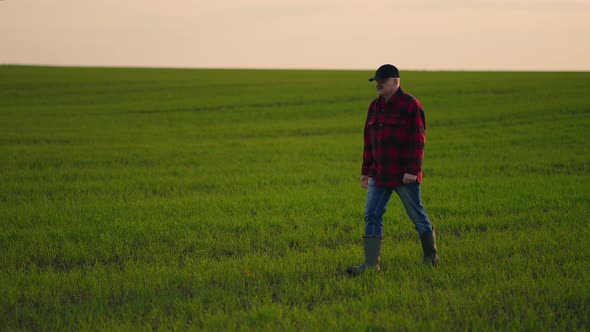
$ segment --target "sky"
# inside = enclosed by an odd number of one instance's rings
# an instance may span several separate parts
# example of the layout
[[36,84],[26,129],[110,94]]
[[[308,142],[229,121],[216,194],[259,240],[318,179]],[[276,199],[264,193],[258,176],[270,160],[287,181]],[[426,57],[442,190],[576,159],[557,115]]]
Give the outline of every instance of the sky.
[[0,64],[33,64],[42,65],[209,68],[345,69],[374,69],[385,63],[393,63],[402,70],[483,70],[590,71],[590,0],[407,0],[403,1],[391,0],[169,0],[0,0]]

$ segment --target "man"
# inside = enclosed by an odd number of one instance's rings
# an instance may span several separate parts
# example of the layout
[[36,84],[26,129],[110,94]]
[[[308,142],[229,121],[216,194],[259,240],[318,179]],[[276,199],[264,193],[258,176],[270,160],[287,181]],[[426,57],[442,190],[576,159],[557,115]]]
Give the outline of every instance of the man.
[[362,170],[360,180],[361,186],[367,189],[366,205],[364,214],[365,222],[365,233],[363,240],[366,261],[362,265],[348,267],[346,271],[352,275],[363,273],[367,269],[380,270],[380,255],[383,230],[383,216],[388,202],[393,192],[399,196],[420,237],[423,250],[423,263],[435,265],[439,262],[436,245],[434,230],[421,202],[420,185],[422,178],[422,162],[424,150],[426,123],[422,106],[417,99],[403,91],[400,85],[399,69],[390,64],[380,66],[370,81],[376,81],[376,86],[379,96],[370,104],[364,129],[364,148]]

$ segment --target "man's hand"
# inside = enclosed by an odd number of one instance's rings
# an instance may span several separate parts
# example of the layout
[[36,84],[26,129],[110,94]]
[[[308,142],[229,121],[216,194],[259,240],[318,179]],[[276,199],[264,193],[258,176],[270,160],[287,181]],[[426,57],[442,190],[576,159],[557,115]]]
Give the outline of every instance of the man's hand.
[[361,175],[360,180],[361,187],[362,187],[366,189],[368,187],[368,183],[369,177],[368,175]]
[[406,173],[405,173],[403,177],[403,183],[405,184],[409,184],[417,181],[417,176],[412,174]]

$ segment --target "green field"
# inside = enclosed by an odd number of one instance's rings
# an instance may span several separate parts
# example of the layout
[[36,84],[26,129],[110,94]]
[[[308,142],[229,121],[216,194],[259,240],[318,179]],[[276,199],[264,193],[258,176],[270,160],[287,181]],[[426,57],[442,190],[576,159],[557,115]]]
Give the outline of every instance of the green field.
[[432,268],[422,266],[420,241],[398,198],[392,198],[384,220],[383,271],[352,278],[344,274],[345,266],[362,261],[364,191],[358,183],[362,153],[362,130],[368,105],[375,96],[374,84],[367,81],[374,71],[312,71],[71,68],[0,66],[0,330],[127,330],[131,329],[270,330],[590,330],[590,73],[494,72],[402,72],[402,88],[422,101],[428,124],[422,191],[424,204],[437,231],[441,266]]

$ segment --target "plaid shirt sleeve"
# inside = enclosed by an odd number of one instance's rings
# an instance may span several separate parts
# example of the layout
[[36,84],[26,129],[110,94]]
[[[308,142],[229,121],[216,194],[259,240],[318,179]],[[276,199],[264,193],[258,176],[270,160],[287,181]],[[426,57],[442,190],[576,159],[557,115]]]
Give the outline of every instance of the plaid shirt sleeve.
[[417,100],[414,100],[408,104],[408,115],[407,138],[407,143],[404,151],[406,155],[404,159],[405,163],[403,172],[415,175],[421,175],[422,169],[422,164],[424,153],[425,137],[426,125],[424,112],[421,105]]
[[364,141],[363,160],[361,172],[362,175],[369,175],[370,169],[373,162],[372,148],[372,144],[370,135],[367,124],[371,116],[372,110],[374,107],[375,101],[369,107],[367,114],[367,119],[365,123],[364,130]]

